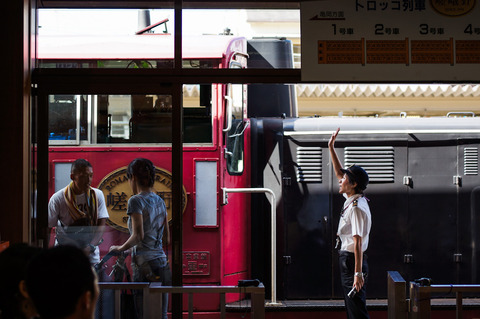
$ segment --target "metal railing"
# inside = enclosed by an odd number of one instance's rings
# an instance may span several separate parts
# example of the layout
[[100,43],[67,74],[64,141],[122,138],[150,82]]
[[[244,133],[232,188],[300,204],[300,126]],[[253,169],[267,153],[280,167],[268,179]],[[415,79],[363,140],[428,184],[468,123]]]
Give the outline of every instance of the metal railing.
[[461,284],[457,285],[437,285],[423,286],[418,283],[412,282],[410,284],[410,319],[429,319],[431,316],[431,306],[430,302],[432,293],[443,293],[447,294],[454,293],[456,294],[456,319],[461,319],[463,312],[463,293],[474,292],[480,292],[480,285],[476,284],[464,285]]
[[[138,282],[100,282],[99,286],[101,290],[105,290],[109,289],[114,290],[114,300],[115,304],[114,311],[114,319],[121,319],[121,295],[122,291],[135,289],[139,290],[143,289],[143,307],[144,318],[158,318],[159,309],[161,309],[162,300],[161,293],[180,294],[188,294],[188,318],[193,319],[193,294],[220,294],[220,318],[226,319],[226,300],[225,296],[227,293],[246,294],[251,294],[251,319],[265,319],[265,289],[262,283],[257,287],[220,286],[162,286],[158,283]],[[158,311],[153,310],[158,308]]]
[[276,255],[277,250],[276,247],[277,240],[276,235],[276,229],[277,225],[276,220],[276,205],[277,205],[275,193],[271,189],[265,188],[222,188],[223,196],[222,204],[224,205],[228,204],[228,193],[264,193],[269,196],[271,200],[270,204],[271,208],[271,263],[271,302],[267,302],[269,306],[282,306],[282,302],[277,302],[276,285],[277,282],[276,277],[277,270],[276,263],[277,258]]
[[461,319],[463,314],[463,293],[467,293],[480,292],[480,285],[476,284],[442,285],[421,285],[421,283],[411,282],[409,288],[410,299],[406,299],[406,282],[397,271],[388,271],[388,319],[431,319],[431,293],[443,293],[447,294],[456,293],[456,319]]

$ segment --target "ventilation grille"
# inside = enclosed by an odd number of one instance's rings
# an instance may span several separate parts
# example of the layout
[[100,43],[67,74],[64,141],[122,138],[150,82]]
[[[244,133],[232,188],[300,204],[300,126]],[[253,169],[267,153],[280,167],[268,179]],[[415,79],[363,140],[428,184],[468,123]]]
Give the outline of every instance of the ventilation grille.
[[478,175],[478,148],[465,148],[464,151],[464,175]]
[[322,151],[321,147],[298,147],[296,156],[297,166],[297,182],[310,183],[322,183]]
[[370,183],[389,183],[394,182],[394,148],[390,146],[383,147],[345,147],[345,166],[347,167],[354,164],[361,166],[368,172]]

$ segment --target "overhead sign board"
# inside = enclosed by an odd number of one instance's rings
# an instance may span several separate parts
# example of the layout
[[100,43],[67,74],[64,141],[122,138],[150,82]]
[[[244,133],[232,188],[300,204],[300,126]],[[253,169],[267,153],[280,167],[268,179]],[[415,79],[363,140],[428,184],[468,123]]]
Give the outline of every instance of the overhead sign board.
[[476,0],[324,0],[322,1],[305,1],[301,3],[302,81],[331,82],[480,82],[480,7]]

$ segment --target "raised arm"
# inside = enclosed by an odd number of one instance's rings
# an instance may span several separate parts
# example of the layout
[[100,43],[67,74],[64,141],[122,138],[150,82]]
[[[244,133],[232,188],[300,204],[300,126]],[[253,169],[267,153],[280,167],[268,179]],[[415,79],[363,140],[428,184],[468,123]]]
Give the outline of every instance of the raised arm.
[[343,168],[341,164],[335,151],[334,144],[340,130],[340,128],[338,128],[332,135],[328,143],[328,146],[330,154],[331,160],[334,170],[336,176],[339,180],[343,178],[343,172],[340,170]]

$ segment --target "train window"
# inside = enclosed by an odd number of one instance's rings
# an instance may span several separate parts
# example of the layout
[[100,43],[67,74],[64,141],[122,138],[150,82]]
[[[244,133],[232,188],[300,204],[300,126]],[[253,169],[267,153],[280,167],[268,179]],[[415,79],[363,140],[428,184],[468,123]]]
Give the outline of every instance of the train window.
[[195,226],[206,227],[211,227],[218,226],[217,219],[217,186],[218,176],[217,169],[217,162],[213,160],[211,161],[196,161],[195,164]]
[[172,99],[170,95],[133,95],[131,99],[131,110],[132,114],[129,120],[129,136],[128,141],[135,143],[171,143],[171,132],[172,110]]
[[246,87],[240,84],[235,84],[227,86],[228,99],[225,99],[232,105],[226,107],[231,107],[231,119],[230,123],[226,123],[227,127],[230,126],[230,128],[226,133],[226,141],[227,169],[230,175],[239,175],[243,173],[244,165],[244,132],[246,128],[246,122],[244,122],[245,115]]
[[226,148],[227,160],[227,166],[228,172],[232,175],[239,175],[243,173],[244,165],[244,135],[243,133],[246,127],[246,122],[239,120],[234,120],[232,124],[232,129],[228,132]]
[[49,95],[49,136],[50,144],[80,144],[80,140],[86,140],[86,118],[84,112],[82,112],[87,104],[86,97],[81,95]]
[[245,101],[244,101],[246,94],[246,89],[244,85],[240,84],[233,84],[229,86],[229,90],[231,90],[232,106],[232,115],[234,119],[243,119],[244,115],[244,109]]
[[[49,95],[49,133],[50,145],[77,145],[149,143],[171,143],[172,117],[172,95],[149,94],[151,95]],[[186,85],[184,103],[184,143],[212,143],[212,113],[211,99],[212,85]]]
[[190,84],[188,85],[184,85],[183,96],[183,105],[184,143],[212,143],[212,84]]
[[55,161],[54,164],[55,177],[54,182],[54,186],[55,192],[67,186],[71,181],[70,177],[72,164],[71,161],[67,162],[59,162]]

